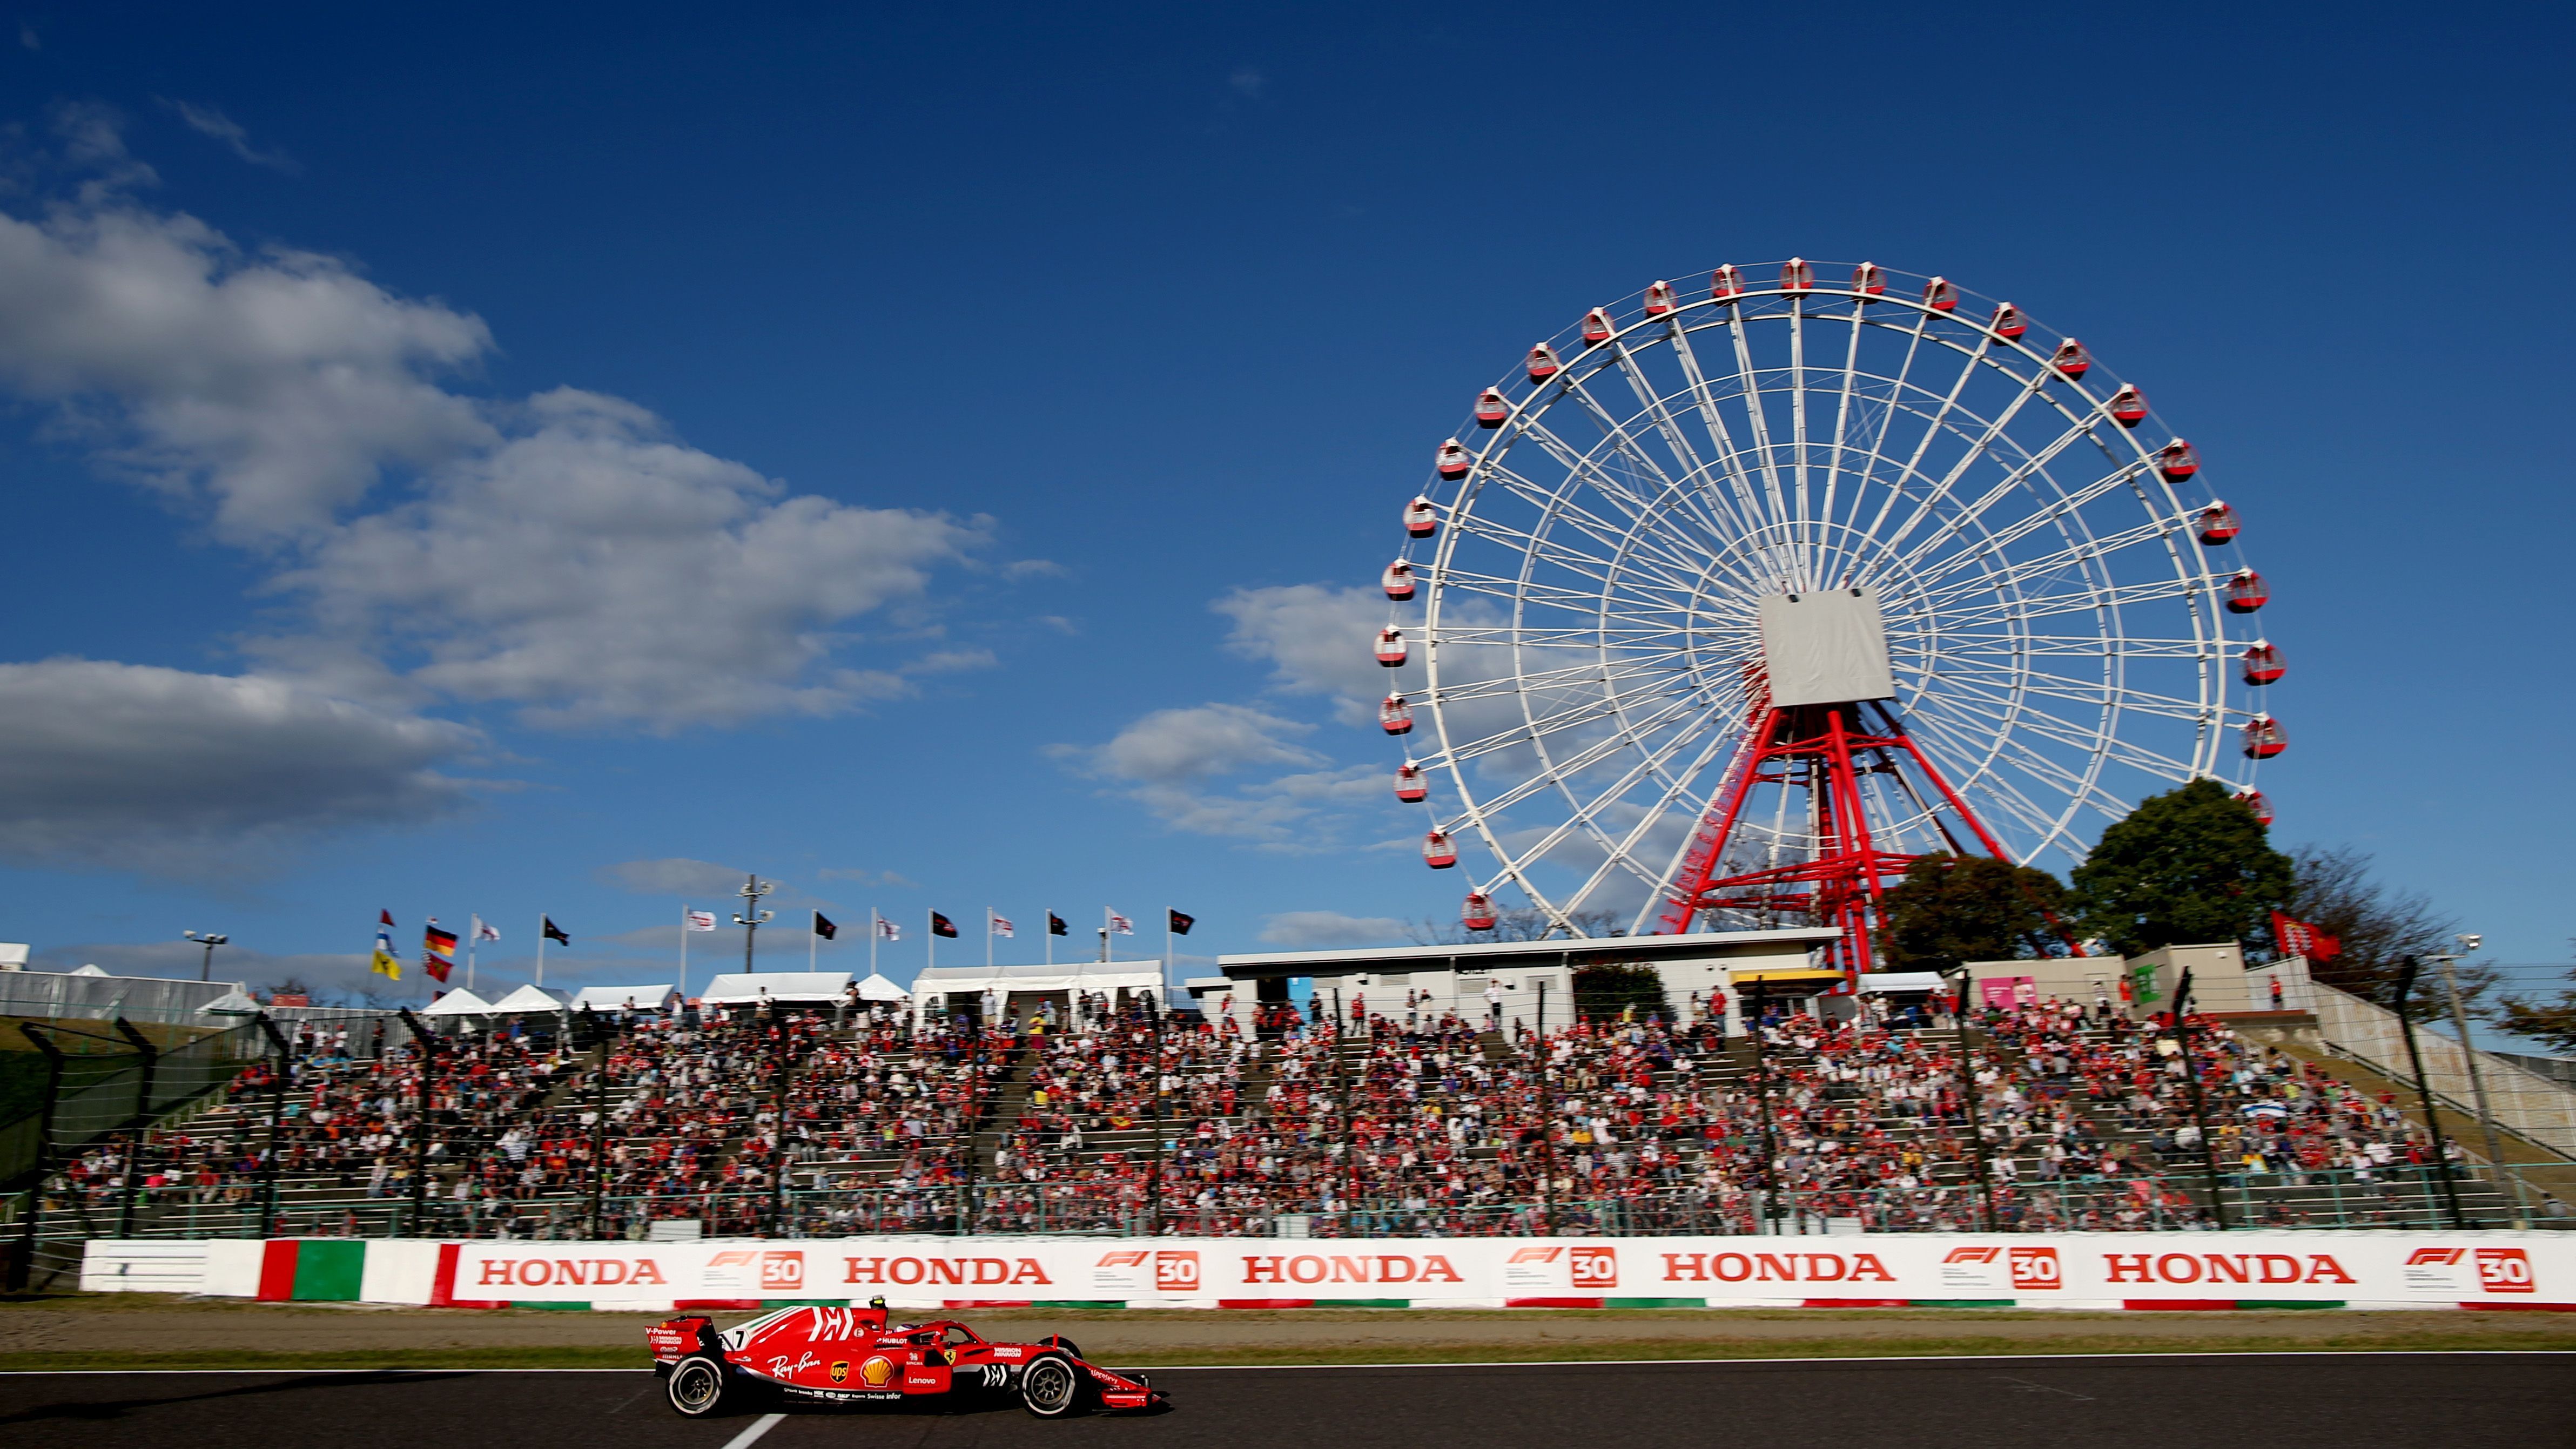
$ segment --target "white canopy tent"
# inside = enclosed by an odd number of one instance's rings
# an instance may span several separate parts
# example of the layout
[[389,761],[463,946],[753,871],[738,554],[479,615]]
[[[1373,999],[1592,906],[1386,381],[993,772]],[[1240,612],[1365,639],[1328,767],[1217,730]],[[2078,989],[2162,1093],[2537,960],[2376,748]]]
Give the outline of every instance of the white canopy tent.
[[668,1011],[675,1009],[678,994],[675,985],[666,983],[634,986],[595,986],[583,988],[572,999],[569,1005],[574,1012],[586,1009],[603,1013],[621,1010]]
[[525,984],[494,1002],[488,1009],[494,1015],[542,1013],[551,1014],[565,1011],[564,999],[533,984]]
[[775,1003],[800,1005],[835,1004],[845,1000],[852,976],[846,971],[834,972],[777,972],[720,974],[711,980],[697,1000],[708,1007],[753,1005],[764,999]]
[[859,995],[862,1000],[876,1002],[897,1002],[909,1000],[912,994],[880,974],[873,972],[858,984]]
[[460,988],[446,991],[420,1014],[427,1018],[453,1018],[494,1014],[494,1006],[469,989]]

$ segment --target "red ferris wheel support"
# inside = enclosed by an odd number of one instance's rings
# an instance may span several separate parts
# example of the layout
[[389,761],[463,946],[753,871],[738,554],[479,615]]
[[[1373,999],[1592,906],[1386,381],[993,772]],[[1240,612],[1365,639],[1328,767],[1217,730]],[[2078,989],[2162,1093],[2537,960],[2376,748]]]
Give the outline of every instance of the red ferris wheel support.
[[[1876,701],[1776,706],[1764,698],[1752,711],[1739,764],[1707,816],[1670,889],[1660,925],[1665,934],[1686,931],[1701,910],[1732,909],[1784,913],[1842,930],[1831,952],[1851,988],[1872,963],[1871,935],[1880,923],[1883,895],[1922,855],[1884,848],[1872,827],[1864,776],[1885,776],[1930,819],[1954,855],[1970,853],[1953,820],[1985,855],[2009,860],[2005,850],[1912,739],[1891,707]],[[1805,860],[1719,876],[1753,790],[1759,784],[1806,790],[1812,849]]]

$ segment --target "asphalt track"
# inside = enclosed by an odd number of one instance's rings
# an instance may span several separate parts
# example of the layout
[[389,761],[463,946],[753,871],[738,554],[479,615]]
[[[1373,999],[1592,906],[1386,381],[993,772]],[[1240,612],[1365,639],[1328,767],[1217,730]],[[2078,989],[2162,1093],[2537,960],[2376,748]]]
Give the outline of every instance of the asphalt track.
[[649,1372],[96,1373],[0,1375],[0,1441],[16,1449],[567,1449],[1084,1449],[1688,1449],[1710,1444],[1772,1449],[1973,1446],[1977,1449],[2063,1449],[2067,1445],[2302,1449],[2576,1443],[2576,1354],[2379,1354],[2134,1356],[1151,1371],[1176,1404],[1163,1415],[1038,1422],[1014,1407],[964,1412],[809,1412],[688,1422],[669,1412]]

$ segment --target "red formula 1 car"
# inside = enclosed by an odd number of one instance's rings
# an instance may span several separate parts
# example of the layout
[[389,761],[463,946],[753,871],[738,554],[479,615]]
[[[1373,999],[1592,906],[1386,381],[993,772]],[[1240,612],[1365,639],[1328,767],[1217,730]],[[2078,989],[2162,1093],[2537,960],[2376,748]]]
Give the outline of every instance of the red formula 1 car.
[[1140,1378],[1132,1379],[1086,1363],[1075,1344],[1059,1335],[1033,1343],[993,1343],[953,1320],[893,1325],[881,1298],[866,1308],[800,1306],[781,1309],[723,1331],[703,1316],[678,1316],[646,1331],[671,1407],[684,1416],[701,1417],[767,1402],[850,1404],[1017,1397],[1032,1415],[1055,1419],[1094,1410],[1160,1410],[1168,1407],[1167,1397]]

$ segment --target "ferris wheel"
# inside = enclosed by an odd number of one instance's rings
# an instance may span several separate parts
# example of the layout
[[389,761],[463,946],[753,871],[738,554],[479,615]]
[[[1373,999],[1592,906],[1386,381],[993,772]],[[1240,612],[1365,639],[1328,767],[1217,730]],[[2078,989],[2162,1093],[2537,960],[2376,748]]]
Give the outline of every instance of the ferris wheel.
[[2285,666],[2253,624],[2269,590],[2236,551],[2239,515],[2205,490],[2197,451],[2154,418],[2144,393],[2009,303],[1976,297],[1946,279],[1795,260],[1715,270],[1700,296],[1661,281],[1531,348],[1521,367],[1477,396],[1465,425],[1436,451],[1433,482],[1403,510],[1408,545],[1382,577],[1391,613],[1375,647],[1392,683],[1379,723],[1408,748],[1394,791],[1428,811],[1423,856],[1436,869],[1473,861],[1463,921],[1490,927],[1499,895],[1517,891],[1562,935],[1609,917],[1634,933],[1795,924],[1844,924],[1844,969],[1865,970],[1879,895],[1920,855],[1944,850],[2063,867],[2139,797],[2196,778],[2219,779],[2268,822],[2253,767],[2288,743],[2262,700]]

